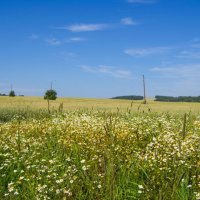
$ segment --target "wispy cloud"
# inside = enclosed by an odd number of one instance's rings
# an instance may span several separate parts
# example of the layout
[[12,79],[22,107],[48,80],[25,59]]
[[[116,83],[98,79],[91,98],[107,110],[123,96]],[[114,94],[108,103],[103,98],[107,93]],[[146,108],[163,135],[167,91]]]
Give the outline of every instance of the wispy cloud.
[[165,75],[163,76],[185,78],[191,78],[191,80],[195,78],[199,78],[200,74],[200,64],[181,64],[177,65],[164,67],[155,67],[150,69],[150,71],[159,73]]
[[59,40],[55,38],[49,38],[51,39],[47,39],[46,41],[48,44],[49,45],[54,45],[52,46],[60,45],[63,43]]
[[115,23],[98,23],[90,24],[82,23],[72,24],[67,26],[57,27],[53,27],[56,29],[60,29],[67,30],[73,32],[89,32],[100,31],[112,28],[118,28],[120,27],[119,24],[128,25],[135,25],[139,24],[130,17],[125,17],[120,20],[120,24],[119,22]]
[[137,23],[130,17],[125,17],[127,18],[122,18],[120,22],[122,23],[120,24],[127,25],[136,25]]
[[200,59],[200,51],[188,50],[183,50],[185,51],[181,51],[177,57],[181,58],[192,59]]
[[200,39],[199,38],[195,38],[190,41],[190,46],[193,48],[200,48]]
[[177,68],[171,67],[153,67],[155,68],[151,68],[150,71],[157,72],[162,72],[167,73],[165,72],[172,73],[177,72]]
[[126,70],[119,69],[114,67],[102,65],[100,65],[97,67],[93,67],[85,65],[81,66],[81,68],[85,71],[92,73],[98,73],[107,75],[117,78],[128,79],[132,79],[132,73],[130,71]]
[[138,49],[132,48],[124,50],[124,53],[131,56],[139,57],[143,57],[153,55],[161,54],[169,52],[172,48],[170,47],[154,47],[150,48],[142,48]]
[[57,29],[64,29],[68,30],[72,32],[83,32],[94,31],[98,31],[103,30],[109,27],[108,26],[107,24],[72,24],[72,25],[64,27],[60,27]]
[[155,0],[126,0],[130,3],[134,3],[143,4],[150,4],[158,2]]
[[194,38],[188,42],[183,46],[179,47],[179,50],[175,56],[176,58],[187,59],[195,60],[196,59],[200,59],[200,39],[198,38]]
[[68,39],[64,42],[71,43],[76,43],[86,41],[86,39],[81,37],[73,37]]
[[48,45],[54,46],[63,45],[66,43],[77,43],[82,42],[87,40],[85,38],[77,37],[73,37],[68,39],[63,40],[65,39],[50,38],[45,40],[46,41]]
[[176,96],[181,95],[199,95],[199,83],[198,85],[200,74],[200,64],[196,63],[196,64],[189,63],[191,64],[178,64],[170,65],[163,67],[155,67],[150,69],[150,70],[153,74],[154,79],[151,81],[154,82],[154,89],[156,94],[168,95],[172,95]]
[[28,38],[32,40],[36,40],[39,39],[39,35],[35,34],[31,34]]
[[95,68],[87,65],[82,65],[81,68],[82,69],[85,71],[93,73],[97,72],[99,71]]

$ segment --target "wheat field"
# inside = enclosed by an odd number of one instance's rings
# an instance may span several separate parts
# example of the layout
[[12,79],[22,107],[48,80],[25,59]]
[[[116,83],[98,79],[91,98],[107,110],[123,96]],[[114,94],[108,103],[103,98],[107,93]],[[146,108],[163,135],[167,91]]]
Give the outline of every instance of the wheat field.
[[[127,109],[131,109],[131,111],[149,111],[162,113],[163,112],[180,113],[191,112],[196,114],[200,113],[200,103],[177,102],[157,102],[150,99],[148,100],[146,105],[142,104],[142,101],[121,100],[113,99],[105,99],[85,98],[59,98],[55,101],[50,101],[50,105],[51,109],[58,109],[60,104],[63,103],[64,110],[90,109],[109,110],[116,111],[120,110],[121,111],[127,111]],[[0,97],[0,108],[17,109],[29,109],[33,110],[38,109],[47,109],[47,101],[44,100],[43,97]]]

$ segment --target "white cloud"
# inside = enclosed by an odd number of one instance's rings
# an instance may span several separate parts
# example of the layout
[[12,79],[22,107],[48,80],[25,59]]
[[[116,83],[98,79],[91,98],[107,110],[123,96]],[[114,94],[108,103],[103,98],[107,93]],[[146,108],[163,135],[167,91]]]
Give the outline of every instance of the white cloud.
[[49,38],[51,39],[47,39],[46,41],[48,44],[49,45],[54,45],[52,46],[60,45],[63,43],[59,40],[55,38]]
[[62,27],[59,29],[66,29],[72,32],[81,32],[94,31],[98,31],[103,30],[109,26],[105,24],[74,24],[66,27]]
[[156,0],[126,0],[130,3],[134,3],[143,4],[151,4],[156,2]]
[[87,40],[85,38],[77,37],[71,37],[73,38],[69,38],[69,39],[65,41],[68,43],[73,42],[77,42],[75,43],[80,42]]
[[54,38],[47,39],[46,41],[48,44],[49,45],[55,46],[60,45],[62,45],[66,43],[76,43],[85,41],[86,39],[79,37],[73,37],[65,40],[61,40]]
[[173,48],[167,47],[153,47],[151,48],[143,48],[137,49],[133,48],[124,50],[124,53],[131,56],[140,57],[149,56],[155,54],[161,54],[166,53],[171,49]]
[[118,69],[114,67],[102,65],[100,65],[97,67],[93,67],[85,65],[81,66],[81,68],[85,71],[92,73],[98,73],[113,76],[111,77],[126,79],[132,79],[132,73],[130,71],[126,70]]
[[173,72],[173,73],[177,71],[177,69],[173,67],[153,67],[155,68],[151,68],[150,71],[159,72],[165,72],[163,73],[168,72]]
[[127,18],[122,18],[121,20],[121,24],[126,25],[134,25],[138,24],[134,21],[133,20],[131,17],[125,17]]
[[[100,31],[111,28],[115,28],[119,27],[119,23],[114,24],[98,23],[91,24],[77,23],[78,24],[73,24],[68,26],[58,27],[54,27],[57,29],[62,29],[67,30],[73,32],[85,32]],[[137,21],[136,23],[131,17],[125,17],[127,18],[123,18],[120,20],[120,24],[127,25],[137,25]]]

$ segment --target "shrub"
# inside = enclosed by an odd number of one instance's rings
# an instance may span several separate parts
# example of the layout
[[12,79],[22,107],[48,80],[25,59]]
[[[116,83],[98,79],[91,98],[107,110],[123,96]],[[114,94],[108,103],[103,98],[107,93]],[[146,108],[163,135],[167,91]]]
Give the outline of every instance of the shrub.
[[10,97],[15,97],[16,96],[14,91],[12,89],[9,94]]
[[47,90],[45,94],[44,99],[51,100],[56,100],[57,96],[57,92],[55,90],[51,89],[49,90]]

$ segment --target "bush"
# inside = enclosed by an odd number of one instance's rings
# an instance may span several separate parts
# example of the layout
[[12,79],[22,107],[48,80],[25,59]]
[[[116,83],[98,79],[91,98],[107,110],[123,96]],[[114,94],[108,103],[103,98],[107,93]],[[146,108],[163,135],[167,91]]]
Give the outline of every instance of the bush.
[[10,97],[15,97],[16,96],[14,91],[12,89],[9,94]]
[[57,96],[57,92],[55,90],[49,89],[51,90],[47,90],[45,94],[44,99],[51,100],[56,100]]

